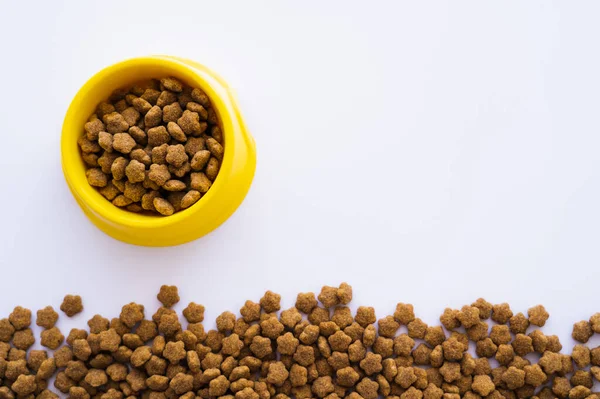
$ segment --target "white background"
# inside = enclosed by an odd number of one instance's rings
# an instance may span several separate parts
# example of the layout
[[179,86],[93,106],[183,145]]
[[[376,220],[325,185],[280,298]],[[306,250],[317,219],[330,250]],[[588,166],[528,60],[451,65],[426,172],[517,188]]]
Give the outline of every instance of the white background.
[[[552,314],[546,332],[558,334],[569,349],[571,324],[599,311],[600,141],[600,58],[598,51],[600,3],[592,1],[424,1],[301,1],[188,1],[45,1],[33,2],[0,0],[0,83],[0,114],[2,123],[0,268],[2,273],[0,315],[6,316],[15,304],[37,309],[49,304],[58,307],[65,293],[80,293],[84,299],[86,313],[60,327],[81,326],[92,314],[117,315],[122,304],[137,300],[154,312],[159,285],[178,284],[184,302],[192,300],[206,305],[209,321],[223,310],[237,310],[247,298],[257,300],[267,288],[283,294],[285,306],[291,306],[298,291],[316,291],[324,284],[352,283],[357,304],[374,305],[380,317],[392,312],[397,301],[414,302],[418,315],[432,324],[446,306],[457,307],[483,296],[493,302],[509,301],[518,312],[542,302]],[[121,59],[148,54],[169,54],[192,58],[216,70],[236,89],[246,121],[258,144],[258,166],[254,183],[243,205],[220,229],[196,242],[173,248],[147,248],[125,245],[104,235],[85,218],[68,191],[61,172],[59,143],[62,119],[75,92],[96,71]]]

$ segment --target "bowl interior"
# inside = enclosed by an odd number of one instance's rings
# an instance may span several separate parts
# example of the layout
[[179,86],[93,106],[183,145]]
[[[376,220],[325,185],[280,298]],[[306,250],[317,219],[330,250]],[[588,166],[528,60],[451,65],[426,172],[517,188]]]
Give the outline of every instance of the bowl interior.
[[[107,200],[95,189],[88,184],[85,174],[86,167],[80,155],[77,139],[83,134],[83,127],[100,102],[105,101],[115,89],[126,87],[143,80],[172,76],[178,78],[188,86],[200,88],[206,92],[220,120],[225,142],[232,144],[232,140],[227,140],[231,130],[230,115],[222,99],[208,82],[187,64],[176,60],[158,57],[148,57],[128,60],[111,66],[94,75],[79,91],[68,109],[63,126],[61,145],[63,169],[67,183],[78,201],[89,205],[92,211],[115,223],[141,227],[159,226],[174,223],[197,212],[204,202],[210,198],[218,189],[220,181],[218,177],[209,191],[195,204],[189,208],[178,212],[168,217],[134,213],[117,207]],[[219,175],[226,169],[229,156],[227,144]]]

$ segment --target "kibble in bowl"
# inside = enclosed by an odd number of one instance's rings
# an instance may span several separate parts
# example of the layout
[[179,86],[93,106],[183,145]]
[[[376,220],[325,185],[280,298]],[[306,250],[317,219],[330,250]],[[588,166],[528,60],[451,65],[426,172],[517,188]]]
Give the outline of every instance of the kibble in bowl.
[[128,60],[104,69],[89,80],[78,93],[71,104],[64,121],[61,145],[63,171],[70,190],[88,218],[104,232],[119,240],[139,245],[156,246],[177,245],[197,238],[213,230],[226,220],[242,202],[252,181],[256,159],[253,139],[246,130],[235,101],[224,81],[203,66],[194,62],[166,56],[154,56]]

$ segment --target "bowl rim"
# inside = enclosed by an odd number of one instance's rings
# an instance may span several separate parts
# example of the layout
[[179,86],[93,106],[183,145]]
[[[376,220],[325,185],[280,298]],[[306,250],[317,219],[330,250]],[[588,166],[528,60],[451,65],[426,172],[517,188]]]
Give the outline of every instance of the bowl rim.
[[[191,218],[201,210],[204,204],[211,202],[226,180],[218,177],[228,174],[232,168],[235,149],[234,124],[234,111],[231,105],[230,94],[227,87],[221,87],[223,94],[218,93],[217,86],[222,85],[222,79],[206,79],[206,71],[201,71],[179,59],[166,56],[145,56],[127,59],[108,66],[96,73],[80,88],[70,104],[65,116],[61,133],[61,160],[64,176],[71,191],[78,201],[83,203],[94,213],[114,224],[138,228],[153,228],[170,226]],[[93,88],[106,82],[126,68],[149,68],[158,68],[168,71],[161,77],[172,76],[193,83],[193,87],[197,87],[206,92],[221,123],[225,145],[219,173],[207,193],[189,208],[176,212],[172,215],[166,216],[140,214],[117,207],[100,194],[96,189],[88,184],[85,175],[85,168],[77,143],[72,142],[67,132],[77,128],[79,133],[73,136],[77,138],[84,132],[83,126],[77,127],[73,119],[77,119],[79,105]],[[73,182],[81,171],[86,184],[78,184]],[[82,168],[75,167],[75,163],[80,163]]]

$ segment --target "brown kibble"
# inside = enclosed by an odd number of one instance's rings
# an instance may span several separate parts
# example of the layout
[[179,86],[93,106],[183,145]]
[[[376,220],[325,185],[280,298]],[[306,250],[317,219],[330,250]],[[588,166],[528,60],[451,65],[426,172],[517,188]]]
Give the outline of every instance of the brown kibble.
[[269,365],[268,369],[267,380],[268,382],[277,386],[281,386],[287,379],[289,375],[288,371],[283,363],[279,361],[280,362],[274,362]]
[[588,388],[592,388],[594,384],[592,373],[589,371],[582,370],[578,370],[571,376],[570,383],[574,386],[583,386]]
[[152,163],[155,164],[162,165],[166,165],[166,156],[168,149],[168,143],[167,145],[166,143],[159,146],[153,147],[151,153]]
[[[178,102],[174,102],[171,104],[165,105],[163,109],[163,122],[167,123],[174,123],[182,116],[183,112],[182,108]],[[160,97],[159,100],[160,102]]]
[[393,317],[397,321],[402,325],[406,325],[415,319],[414,309],[412,304],[398,303],[395,311]]
[[100,189],[99,192],[106,198],[110,201],[112,201],[115,197],[119,195],[120,193],[119,189],[110,181],[111,182],[108,182],[106,186]]
[[184,163],[188,161],[188,155],[186,154],[184,146],[181,143],[176,145],[170,145],[167,150],[166,161],[170,164],[176,167],[181,167]]
[[104,351],[115,352],[117,351],[121,343],[121,336],[117,333],[115,329],[111,328],[110,329],[99,332],[99,341],[100,349]]
[[[252,342],[250,345],[250,349],[255,356],[261,359],[268,355],[272,353],[271,340],[267,338],[259,336],[255,336],[252,340]],[[312,348],[310,347],[311,351],[312,353]],[[298,354],[298,352],[295,353]],[[313,362],[309,363],[310,364]]]
[[473,391],[479,394],[484,397],[489,395],[495,390],[495,386],[491,379],[488,375],[476,375],[473,380],[472,387]]
[[100,332],[108,330],[110,323],[110,321],[100,315],[96,314],[90,319],[87,323],[90,329],[90,333],[97,334],[101,333]]
[[529,309],[528,312],[529,322],[536,326],[543,327],[548,319],[549,315],[545,308],[541,305],[537,305]]
[[131,328],[136,324],[144,319],[144,306],[132,302],[123,306],[121,312],[119,319],[128,327]]
[[113,135],[112,141],[112,145],[113,149],[118,151],[124,154],[129,154],[132,150],[137,144],[131,135],[127,133],[118,133]]
[[71,379],[76,382],[82,381],[88,372],[88,369],[84,363],[80,361],[69,361],[67,365],[65,370],[65,374]]
[[98,135],[98,143],[102,149],[110,153],[111,152],[113,151],[113,135],[109,133],[105,132],[100,132]]
[[147,101],[151,104],[156,104],[157,101],[161,93],[161,92],[157,90],[158,86],[154,87],[150,87],[145,90],[140,96],[142,98]]
[[46,307],[37,311],[36,324],[41,327],[48,329],[54,327],[54,326],[58,319],[58,313],[54,310],[52,306],[46,306]]
[[114,161],[119,158],[118,154],[114,152],[113,153],[109,153],[105,151],[98,159],[98,165],[100,166],[103,173],[108,174],[112,172],[111,169]]
[[192,170],[196,171],[200,171],[205,168],[211,156],[211,155],[210,151],[206,150],[199,150],[194,154],[192,159],[190,163]]
[[152,108],[152,104],[141,97],[140,97],[133,99],[132,104],[133,107],[141,114],[145,115]]
[[8,319],[4,318],[5,319],[0,319],[0,341],[3,342],[9,342],[12,338],[13,335],[15,331],[15,329]]
[[[205,140],[205,142],[206,146],[211,153],[217,160],[222,161],[224,153],[224,147],[217,141],[214,138],[210,137]],[[339,297],[337,297],[337,291],[334,287],[330,287],[328,288],[332,288],[336,290],[336,302],[339,303]],[[350,289],[350,300],[351,298],[351,287]]]
[[86,383],[93,387],[98,387],[103,385],[107,383],[108,382],[108,378],[104,370],[96,369],[90,369],[84,379]]
[[510,331],[508,326],[504,325],[493,325],[490,332],[490,337],[493,342],[497,345],[504,344],[509,344],[511,341],[511,336]]
[[208,113],[206,109],[201,105],[197,103],[193,102],[188,102],[186,105],[186,109],[190,111],[198,113],[199,116],[201,120],[206,120],[208,117]]
[[[15,348],[22,350],[26,350],[34,344],[35,340],[32,330],[29,328],[17,331],[14,333],[12,342]],[[44,336],[42,332],[42,337]]]
[[160,146],[164,144],[168,144],[171,137],[167,130],[164,126],[157,126],[151,128],[147,131],[148,143],[149,146],[154,147]]
[[382,355],[376,354],[370,352],[366,354],[364,359],[360,361],[360,366],[365,372],[369,376],[381,372],[383,368],[382,365]]
[[534,351],[532,338],[526,335],[522,334],[517,334],[515,338],[512,343],[515,353],[520,356],[524,356]]
[[92,351],[90,346],[87,340],[81,338],[73,341],[71,345],[72,345],[73,355],[78,359],[83,361],[87,361],[91,355]]
[[128,180],[125,184],[125,188],[123,194],[124,196],[134,202],[139,202],[142,198],[146,191],[142,183],[130,183]]
[[527,329],[529,326],[529,320],[523,315],[524,314],[520,312],[509,319],[509,325],[510,331],[514,334],[525,334]]
[[262,298],[261,298],[259,302],[261,307],[266,313],[270,313],[275,312],[280,310],[280,306],[281,296],[271,291],[266,291]]
[[[352,302],[352,287],[347,283],[341,283],[338,289],[337,294],[339,300],[342,305],[346,305],[350,303],[351,300]],[[215,136],[215,139],[218,143],[219,141]],[[219,129],[219,126],[215,126],[216,129]],[[215,129],[213,129],[214,133]],[[208,146],[208,142],[207,140],[207,144]]]
[[428,325],[419,318],[417,318],[410,322],[409,322],[407,326],[408,330],[408,334],[411,338],[418,339],[424,339],[428,328]]
[[158,294],[157,295],[157,299],[162,303],[164,307],[169,308],[179,302],[180,298],[178,292],[178,288],[175,286],[162,285]]
[[81,136],[78,140],[78,144],[80,147],[83,153],[96,153],[101,151],[101,147],[100,146],[96,141],[92,141],[88,140],[85,136]]
[[546,351],[541,358],[538,363],[542,368],[546,374],[552,374],[558,372],[562,369],[562,357],[558,354],[550,351]]
[[508,389],[513,390],[522,387],[525,383],[525,371],[516,368],[511,366],[502,374],[502,381],[506,384]]
[[152,164],[149,171],[148,178],[159,186],[165,186],[166,182],[170,180],[171,176],[167,166],[158,164]]
[[437,326],[435,327],[428,327],[424,340],[427,343],[431,346],[434,347],[438,345],[441,345],[445,339],[445,334],[441,326]]
[[458,361],[462,359],[466,347],[454,337],[452,337],[442,343],[442,347],[445,359],[451,361]]
[[133,200],[123,195],[118,195],[112,202],[115,206],[120,207],[125,207],[133,203]]
[[590,321],[581,321],[574,324],[572,334],[572,338],[581,343],[586,343],[593,334],[594,332],[589,322]]
[[489,338],[484,338],[486,339],[481,340],[476,343],[476,352],[479,357],[490,358],[494,356],[498,348],[496,344]]
[[41,342],[40,340],[41,345],[53,350],[57,349],[64,341],[64,336],[57,327],[52,327],[52,328],[42,331],[41,336]]
[[140,346],[134,350],[131,356],[130,360],[131,364],[135,367],[141,367],[152,357],[152,353],[150,347],[146,346]]
[[186,144],[184,145],[186,152],[190,158],[193,158],[194,156],[197,152],[206,150],[204,138],[200,137],[188,137]]
[[134,149],[130,154],[131,159],[142,163],[146,166],[149,166],[151,163],[151,159],[147,152],[143,149]]
[[572,357],[578,367],[582,369],[586,367],[590,364],[591,360],[590,348],[579,344],[574,346],[572,353]]
[[107,185],[108,181],[107,175],[103,173],[101,169],[97,168],[91,168],[86,171],[86,177],[89,184],[94,187],[104,187]]
[[183,314],[186,319],[189,323],[198,323],[204,321],[204,316],[205,306],[197,304],[193,302],[190,302],[187,307],[183,310]]
[[105,130],[105,126],[104,125],[100,119],[95,119],[95,120],[85,123],[84,128],[86,134],[86,138],[90,141],[94,141],[98,140],[99,134],[101,132]]
[[318,378],[313,382],[312,387],[312,391],[318,398],[323,398],[335,390],[332,380],[330,376],[324,376]]
[[460,322],[457,317],[459,312],[457,309],[446,308],[443,313],[440,317],[440,321],[445,328],[450,331],[455,329],[459,327],[461,323]]
[[113,112],[109,114],[104,115],[102,119],[106,126],[106,131],[113,134],[118,133],[122,133],[128,131],[130,126],[127,122],[122,115],[117,112]]
[[546,336],[547,340],[546,350],[552,352],[558,352],[563,349],[559,339],[558,336],[554,335],[550,335],[552,336]]
[[[322,303],[325,308],[330,308],[335,306],[339,304],[339,299],[337,295],[337,288],[329,286],[323,286],[319,295],[318,296],[318,300]],[[217,140],[211,139],[207,139],[207,146],[209,146],[209,140],[212,140],[215,144]],[[210,151],[210,146],[209,149]]]
[[296,301],[295,306],[299,311],[303,313],[308,314],[318,305],[317,299],[315,297],[314,293],[310,292],[305,293],[298,293]]
[[15,382],[12,384],[11,389],[21,397],[24,397],[32,393],[36,390],[37,386],[35,379],[35,376],[31,375],[19,375]]
[[456,314],[456,317],[465,328],[470,328],[476,324],[480,321],[479,312],[479,308],[472,306],[463,306],[461,310]]
[[146,112],[144,119],[144,123],[146,128],[152,128],[158,126],[162,121],[162,110],[158,105],[154,105],[151,109]]
[[189,135],[198,136],[206,130],[206,126],[201,125],[199,115],[198,113],[185,110],[182,115],[177,121],[177,123],[181,128],[185,134]]
[[160,83],[162,87],[163,87],[167,90],[178,93],[183,91],[183,84],[178,80],[172,77],[166,77],[168,78],[164,78],[160,79]]
[[503,304],[493,305],[492,316],[491,315],[492,320],[500,324],[506,324],[513,315],[512,311],[507,303],[501,303]]
[[469,340],[476,342],[480,340],[485,339],[488,335],[488,325],[485,321],[481,321],[467,330],[467,336]]
[[133,126],[137,124],[140,118],[140,112],[138,111],[133,107],[128,107],[121,112],[123,119],[127,122],[128,126]]
[[196,102],[200,104],[205,107],[209,107],[210,105],[210,101],[208,96],[200,89],[196,88],[192,90],[191,95],[192,99]]
[[217,158],[211,157],[208,162],[205,169],[205,173],[210,180],[213,181],[215,180],[218,174],[220,168],[220,164],[218,160],[216,159]]
[[95,167],[99,166],[98,163],[98,155],[93,153],[87,153],[83,152],[81,155],[83,159],[87,166],[91,167]]
[[65,346],[63,346],[54,352],[55,366],[59,368],[65,367],[69,361],[73,360],[73,355],[72,351],[69,347]]
[[167,216],[169,216],[173,214],[175,210],[173,206],[170,202],[165,199],[158,197],[157,197],[153,199],[153,205],[157,212],[158,212],[162,215]]
[[112,173],[113,177],[113,183],[114,185],[116,180],[117,181],[123,179],[126,175],[126,168],[129,162],[129,160],[128,160],[123,157],[117,157],[112,163],[110,167],[110,172]]

